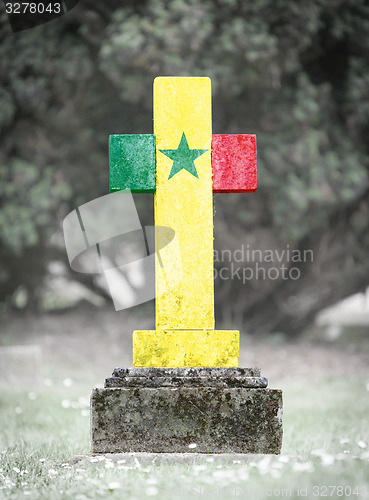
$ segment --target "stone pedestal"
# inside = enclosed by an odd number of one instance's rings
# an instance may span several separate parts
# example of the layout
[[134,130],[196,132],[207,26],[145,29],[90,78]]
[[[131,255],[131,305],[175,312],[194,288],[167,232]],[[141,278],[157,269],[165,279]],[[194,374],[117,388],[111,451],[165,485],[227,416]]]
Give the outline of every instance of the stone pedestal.
[[91,424],[92,452],[97,453],[141,452],[168,453],[187,453],[192,451],[199,453],[280,453],[282,442],[282,390],[267,389],[267,379],[260,376],[260,369],[253,368],[116,368],[111,378],[106,379],[104,389],[94,389],[91,398]]

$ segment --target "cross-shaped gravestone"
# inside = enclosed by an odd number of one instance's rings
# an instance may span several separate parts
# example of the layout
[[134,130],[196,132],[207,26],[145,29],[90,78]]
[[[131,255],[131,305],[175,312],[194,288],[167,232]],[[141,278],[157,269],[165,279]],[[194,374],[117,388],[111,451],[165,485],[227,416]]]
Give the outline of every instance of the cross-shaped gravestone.
[[[239,331],[215,331],[213,271],[213,192],[252,192],[256,190],[256,137],[252,135],[212,135],[211,98],[211,83],[209,78],[187,77],[157,77],[154,82],[154,135],[111,135],[109,140],[110,160],[110,191],[129,189],[133,192],[155,192],[155,225],[174,228],[180,251],[182,274],[179,284],[156,297],[156,331],[135,331],[133,337],[133,367],[233,367],[238,366]],[[165,273],[159,272],[160,262],[156,256],[156,291],[162,290],[165,285]],[[156,236],[156,245],[159,249],[166,244],[159,239],[166,237],[159,232]],[[177,259],[177,254],[173,254],[172,260]],[[177,265],[174,260],[169,268]]]

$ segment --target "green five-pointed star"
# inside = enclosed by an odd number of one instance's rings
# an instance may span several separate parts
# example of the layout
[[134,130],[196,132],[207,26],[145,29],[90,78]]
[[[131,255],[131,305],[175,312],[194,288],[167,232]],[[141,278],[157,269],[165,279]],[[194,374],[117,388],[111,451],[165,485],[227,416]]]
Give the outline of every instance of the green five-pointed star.
[[208,150],[206,149],[189,149],[188,143],[184,131],[179,145],[177,149],[159,150],[161,152],[172,160],[173,160],[173,163],[168,180],[181,170],[184,169],[186,170],[197,178],[198,176],[194,161]]

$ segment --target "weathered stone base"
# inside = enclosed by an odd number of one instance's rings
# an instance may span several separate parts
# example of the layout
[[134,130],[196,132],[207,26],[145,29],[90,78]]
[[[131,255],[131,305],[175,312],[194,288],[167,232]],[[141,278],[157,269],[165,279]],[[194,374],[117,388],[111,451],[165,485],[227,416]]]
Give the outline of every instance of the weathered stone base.
[[[282,442],[282,391],[262,388],[266,386],[266,379],[260,376],[259,370],[239,368],[174,368],[173,373],[167,368],[115,369],[113,378],[107,379],[105,388],[94,390],[91,397],[91,422],[92,452],[99,453],[140,452],[167,453],[258,453],[276,454],[280,453]],[[136,377],[142,379],[147,372],[147,387],[142,380],[132,382],[132,378]],[[199,386],[193,386],[194,379],[199,380]],[[165,385],[161,387],[157,379],[162,379]],[[232,387],[232,376],[235,381]]]

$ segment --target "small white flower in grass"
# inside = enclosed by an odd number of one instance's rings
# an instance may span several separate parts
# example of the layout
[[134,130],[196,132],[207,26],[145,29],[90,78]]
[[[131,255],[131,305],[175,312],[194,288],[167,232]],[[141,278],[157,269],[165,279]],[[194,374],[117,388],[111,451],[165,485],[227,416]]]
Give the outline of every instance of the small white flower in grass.
[[22,493],[27,496],[32,494],[31,493],[31,492],[27,490],[26,490]]
[[99,462],[99,458],[95,457],[92,457],[90,460],[91,463],[94,463]]
[[271,469],[270,473],[273,478],[276,479],[280,478],[281,476],[281,472],[279,470],[275,469]]
[[64,408],[69,408],[71,404],[69,400],[66,399],[61,402],[61,406]]
[[339,454],[335,455],[335,459],[338,460],[346,460],[347,458],[346,454],[344,453],[337,453]]
[[208,457],[206,460],[206,462],[212,463],[213,461],[214,463],[214,458],[212,457]]
[[108,487],[109,491],[113,491],[120,488],[121,487],[120,483],[115,481],[115,482],[113,481],[108,484]]
[[20,473],[20,469],[16,467],[13,467],[13,471],[17,472],[15,473]]
[[81,407],[88,407],[90,406],[90,402],[88,397],[80,397],[79,396],[78,401]]
[[272,458],[268,456],[264,456],[257,464],[257,468],[258,468],[260,473],[263,474],[267,473],[269,470]]
[[73,385],[73,381],[72,379],[68,377],[63,380],[63,385],[66,387],[71,387]]
[[291,458],[285,455],[280,455],[277,460],[279,461],[277,462],[284,463],[289,463],[290,459]]
[[300,463],[302,462],[297,462],[292,465],[292,469],[297,472],[313,472],[314,470],[313,464],[310,462]]
[[192,443],[188,445],[188,448],[190,449],[194,449],[198,446],[197,445],[196,443]]
[[223,478],[225,474],[225,471],[223,470],[216,470],[212,472],[212,476],[215,478]]
[[125,459],[121,459],[117,461],[117,464],[121,464],[126,463],[126,460]]
[[195,465],[197,464],[193,465],[193,470],[196,471],[200,471],[207,470],[207,465],[203,464],[201,464]]
[[226,480],[230,482],[234,482],[237,481],[237,473],[235,469],[223,469],[221,470],[217,470],[212,473],[213,478],[221,479]]
[[54,477],[59,473],[54,469],[49,469],[48,472],[49,477]]
[[360,448],[364,449],[368,446],[367,445],[364,441],[360,440],[357,443]]
[[316,449],[311,452],[311,455],[317,456],[321,456],[325,454],[325,450],[321,449]]
[[23,410],[22,409],[22,408],[18,406],[19,407],[16,407],[14,411],[15,411],[16,414],[21,414]]
[[241,481],[247,481],[249,478],[249,472],[247,468],[248,467],[243,467],[238,470],[238,476]]
[[38,395],[34,392],[29,392],[28,394],[28,398],[31,400],[36,400],[37,396]]
[[321,464],[324,466],[328,466],[332,465],[335,461],[335,457],[332,455],[329,454],[325,454],[321,456]]
[[283,463],[276,461],[274,462],[273,462],[272,466],[274,469],[278,469],[279,470],[283,468]]
[[81,410],[81,416],[86,417],[88,417],[90,415],[90,411],[86,409],[82,409],[84,410]]
[[40,460],[39,458],[39,462],[43,463],[47,460],[45,458],[41,458]]
[[21,482],[21,486],[23,486],[23,487],[27,485],[29,483],[27,482]]
[[154,486],[150,486],[150,487],[146,489],[146,495],[149,496],[156,496],[158,494],[159,490]]
[[339,443],[343,445],[344,444],[350,443],[349,442],[349,438],[341,438],[339,441]]
[[114,468],[114,463],[110,461],[107,461],[105,464],[105,468]]
[[158,483],[158,480],[154,477],[150,477],[146,480],[147,484],[154,485]]

